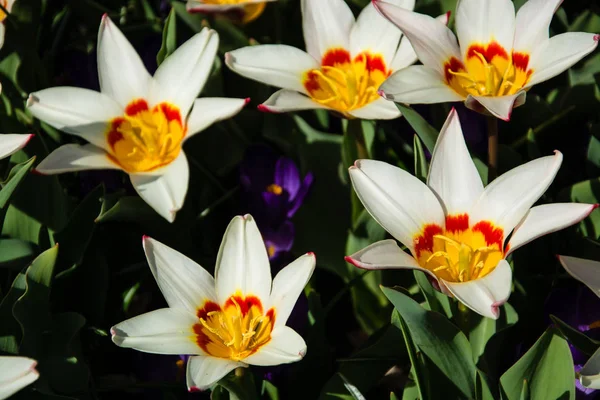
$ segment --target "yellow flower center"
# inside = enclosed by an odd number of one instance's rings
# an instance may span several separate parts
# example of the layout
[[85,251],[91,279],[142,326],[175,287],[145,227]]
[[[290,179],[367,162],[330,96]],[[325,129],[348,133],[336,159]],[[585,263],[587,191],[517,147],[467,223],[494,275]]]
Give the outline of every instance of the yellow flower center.
[[304,86],[309,96],[316,102],[348,116],[347,112],[360,108],[378,99],[378,88],[390,74],[385,62],[381,56],[364,52],[352,59],[349,52],[344,49],[331,49],[323,56],[320,69],[309,70],[304,77]]
[[274,183],[267,187],[267,191],[274,194],[279,196],[280,195],[283,193],[283,189],[281,186]]
[[263,12],[266,6],[266,2],[253,3],[248,0],[203,0],[203,4],[226,5],[238,5],[242,6],[242,15],[240,16],[241,22],[245,24],[253,21],[259,17]]
[[523,88],[528,82],[533,70],[528,68],[530,54],[514,52],[510,54],[500,45],[496,42],[492,42],[487,45],[473,44],[468,49],[465,63],[453,57],[445,63],[445,76],[447,84],[453,88],[456,92],[466,97],[470,94],[476,96],[503,96],[515,94]]
[[433,272],[438,278],[451,282],[465,282],[483,277],[493,270],[504,256],[503,241],[504,237],[502,229],[487,221],[482,221],[469,228],[468,215],[464,214],[456,216],[447,216],[444,228],[434,224],[427,225],[423,228],[422,233],[416,236],[413,241],[414,247],[414,255],[420,266]]
[[[2,22],[7,18],[7,14],[3,11],[5,10],[0,9],[0,22]],[[6,10],[8,10],[8,0],[0,0],[0,5]]]
[[236,361],[242,360],[253,354],[271,340],[271,333],[275,320],[275,312],[272,308],[264,314],[261,301],[253,296],[243,296],[236,294],[228,299],[223,308],[212,302],[207,302],[197,313],[200,322],[194,326],[195,338],[196,343],[208,354],[215,357],[230,359]]
[[112,159],[126,171],[130,173],[151,171],[166,165],[175,160],[180,153],[183,139],[185,135],[185,127],[179,110],[176,106],[166,103],[161,103],[150,109],[146,101],[141,98],[130,103],[126,108],[124,116],[113,119],[110,124],[109,130],[106,136]]

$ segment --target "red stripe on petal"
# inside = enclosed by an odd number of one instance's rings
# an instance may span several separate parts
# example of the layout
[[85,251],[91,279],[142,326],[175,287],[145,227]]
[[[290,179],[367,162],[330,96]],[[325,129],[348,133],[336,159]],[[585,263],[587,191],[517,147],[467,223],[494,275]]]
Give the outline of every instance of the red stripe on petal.
[[350,63],[351,59],[350,53],[346,50],[341,48],[335,49],[330,49],[323,55],[321,64],[324,66],[334,66],[339,64]]
[[422,251],[431,251],[433,247],[433,235],[443,234],[443,229],[439,225],[435,224],[429,224],[424,226],[422,234],[417,236],[413,239],[413,243],[415,252],[417,259]]
[[133,101],[128,104],[125,110],[126,115],[130,116],[134,116],[143,111],[145,111],[149,110],[149,107],[147,102],[143,99],[138,99]]
[[499,249],[503,249],[503,242],[504,238],[503,233],[503,229],[495,226],[491,223],[487,221],[481,221],[473,226],[472,230],[483,234],[485,239],[488,246],[497,245]]
[[450,71],[455,72],[465,71],[465,67],[463,63],[455,57],[451,57],[444,65],[445,76],[446,82],[448,82],[449,83],[454,76]]
[[513,65],[517,68],[523,71],[527,71],[527,69],[530,58],[529,54],[524,53],[514,52],[513,55]]
[[508,54],[502,46],[496,42],[492,42],[485,46],[479,44],[475,44],[470,46],[467,52],[467,59],[474,57],[478,57],[477,53],[483,55],[487,62],[490,63],[492,62],[493,58],[497,56],[508,60]]
[[445,226],[446,231],[455,233],[467,230],[469,227],[469,216],[465,213],[466,214],[454,215],[450,215],[446,217]]

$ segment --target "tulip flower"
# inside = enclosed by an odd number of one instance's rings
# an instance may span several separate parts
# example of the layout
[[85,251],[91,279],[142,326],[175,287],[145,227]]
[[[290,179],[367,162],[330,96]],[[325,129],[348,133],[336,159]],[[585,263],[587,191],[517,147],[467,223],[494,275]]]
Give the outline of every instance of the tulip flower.
[[5,40],[5,29],[6,31],[5,23],[9,13],[12,11],[12,8],[16,0],[0,0],[0,4],[5,9],[3,10],[0,9],[0,48],[2,48]]
[[191,13],[220,14],[231,16],[233,20],[246,24],[255,20],[264,12],[267,2],[277,1],[275,0],[187,0],[187,11]]
[[[388,232],[408,249],[412,255],[403,252],[394,240],[382,240],[346,258],[348,262],[365,269],[407,268],[420,270],[428,274],[441,291],[456,298],[469,308],[484,316],[496,319],[499,315],[499,307],[506,302],[511,292],[512,270],[505,258],[518,248],[541,236],[575,224],[587,216],[597,206],[589,204],[548,204],[531,208],[551,184],[562,162],[562,154],[556,150],[554,155],[540,158],[515,168],[500,176],[485,188],[466,147],[457,113],[452,110],[438,138],[433,154],[426,184],[404,170],[380,161],[358,160],[349,170],[355,192],[373,218]],[[510,241],[505,243],[510,234]]]
[[528,0],[515,15],[514,5],[511,0],[462,0],[458,2],[455,22],[458,39],[447,27],[429,16],[408,11],[391,2],[379,0],[372,0],[376,8],[408,37],[423,65],[409,67],[392,75],[380,88],[382,96],[399,103],[420,104],[465,101],[466,106],[476,111],[483,111],[503,120],[509,120],[513,108],[525,103],[526,90],[565,71],[595,49],[600,39],[600,35],[578,32],[569,32],[549,38],[549,27],[552,17],[562,0]]
[[[338,112],[348,118],[377,119],[393,119],[399,117],[400,113],[394,104],[378,97],[377,90],[392,72],[400,70],[414,63],[417,59],[411,45],[393,25],[379,15],[372,4],[367,5],[356,20],[347,4],[342,0],[301,0],[306,52],[287,45],[262,45],[245,47],[225,54],[225,61],[230,69],[245,77],[281,88],[258,108],[264,112],[282,112],[311,109],[326,109]],[[394,0],[395,5],[413,10],[414,0]],[[446,23],[449,17],[443,14],[442,18]]]
[[0,160],[8,157],[24,147],[31,139],[35,135],[31,134],[0,134]]
[[56,128],[84,139],[91,143],[82,146],[71,144],[62,146],[50,154],[36,169],[44,175],[92,169],[118,169],[127,173],[135,190],[158,213],[170,222],[174,221],[176,213],[182,206],[187,192],[189,177],[188,162],[182,148],[184,142],[213,123],[237,114],[247,102],[247,99],[209,98],[196,99],[210,74],[218,46],[217,32],[206,28],[186,42],[162,63],[152,78],[132,46],[114,23],[105,14],[100,25],[98,41],[98,69],[101,92],[71,87],[50,88],[30,94],[27,106],[34,116]]
[[[557,256],[560,262],[568,273],[574,278],[586,285],[596,296],[600,297],[600,262],[591,260],[565,256]],[[595,389],[600,389],[600,349],[598,349],[578,372],[577,375],[582,386],[586,388]]]
[[15,393],[37,380],[39,376],[39,374],[35,367],[37,363],[35,360],[29,358],[16,356],[0,356],[0,400],[7,399]]
[[234,217],[226,231],[218,254],[214,278],[204,269],[183,255],[148,237],[143,238],[144,249],[152,272],[169,306],[129,319],[111,328],[112,341],[119,346],[152,353],[180,355],[191,355],[186,369],[188,390],[205,390],[235,368],[251,365],[270,366],[299,361],[306,354],[306,345],[302,337],[285,325],[295,303],[311,276],[315,266],[315,257],[313,253],[303,255],[287,266],[272,281],[266,247],[254,220],[250,215]]

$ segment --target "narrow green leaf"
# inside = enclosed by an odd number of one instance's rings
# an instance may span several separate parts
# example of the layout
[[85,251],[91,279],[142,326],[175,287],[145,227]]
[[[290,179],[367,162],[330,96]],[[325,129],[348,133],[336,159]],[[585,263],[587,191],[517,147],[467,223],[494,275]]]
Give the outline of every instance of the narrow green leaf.
[[176,13],[175,8],[171,8],[168,16],[165,21],[162,36],[162,44],[160,49],[157,55],[157,62],[159,66],[163,61],[176,50],[177,46],[177,40]]
[[392,324],[399,328],[403,335],[407,351],[412,367],[411,371],[413,376],[417,394],[419,399],[425,399],[423,388],[427,388],[427,382],[425,374],[423,370],[424,367],[421,361],[417,356],[417,349],[416,349],[409,330],[406,324],[397,310],[395,310],[392,315]]
[[22,336],[21,327],[18,322],[14,317],[13,312],[13,308],[16,301],[24,294],[26,287],[26,278],[24,273],[20,273],[15,278],[10,289],[0,303],[0,319],[2,322],[0,325],[0,351],[11,354],[17,354],[19,351],[19,344]]
[[358,390],[358,388],[348,381],[344,375],[340,373],[338,373],[339,377],[342,379],[344,386],[346,389],[351,395],[354,400],[366,400],[366,399],[362,393]]
[[16,165],[12,168],[7,179],[1,183],[2,189],[0,192],[0,209],[6,208],[9,203],[10,199],[12,195],[16,190],[23,179],[27,176],[29,172],[32,168],[35,161],[36,157],[34,156],[27,161]]
[[492,393],[487,380],[484,373],[478,370],[477,372],[476,389],[476,400],[493,400],[495,399]]
[[429,152],[433,153],[435,145],[439,132],[434,128],[420,115],[413,109],[408,106],[397,103],[395,103],[407,121],[415,131]]
[[28,242],[17,239],[11,239],[7,238],[5,239],[0,239],[0,267],[17,268],[21,270],[26,261],[30,261],[34,256],[36,252],[35,246]]
[[517,400],[522,398],[524,391],[524,382],[529,387],[530,400],[567,399],[573,400],[575,396],[575,375],[571,353],[568,344],[565,339],[560,336],[555,328],[549,328],[527,352],[524,356],[515,363],[509,370],[504,373],[500,379],[501,388],[503,392],[503,397],[508,400]]
[[415,176],[419,178],[424,181],[427,177],[428,169],[428,163],[422,146],[421,141],[416,134],[413,141],[414,161],[414,166]]
[[452,310],[449,297],[434,289],[424,272],[416,270],[413,271],[416,281],[427,303],[429,310],[438,312],[450,318],[452,317]]
[[551,319],[558,329],[563,336],[572,344],[578,349],[583,352],[589,356],[593,355],[598,348],[600,348],[600,341],[592,339],[583,333],[578,330],[573,328],[557,317],[553,315],[549,315]]

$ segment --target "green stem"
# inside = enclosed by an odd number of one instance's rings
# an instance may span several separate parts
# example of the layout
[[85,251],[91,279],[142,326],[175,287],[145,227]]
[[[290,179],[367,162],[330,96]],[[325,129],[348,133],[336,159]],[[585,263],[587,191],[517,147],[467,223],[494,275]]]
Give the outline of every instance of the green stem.
[[492,116],[487,116],[488,128],[488,183],[493,181],[497,177],[498,173],[498,123],[497,118]]
[[462,303],[460,301],[458,304],[458,314],[456,320],[458,327],[468,336],[470,328],[470,309]]

